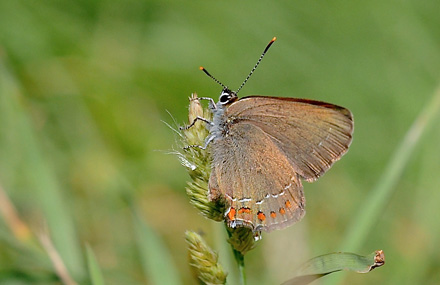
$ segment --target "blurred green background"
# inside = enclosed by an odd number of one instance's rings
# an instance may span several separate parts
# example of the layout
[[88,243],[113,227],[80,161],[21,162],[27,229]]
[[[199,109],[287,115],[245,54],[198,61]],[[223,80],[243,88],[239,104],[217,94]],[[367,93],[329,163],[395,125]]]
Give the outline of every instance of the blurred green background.
[[[189,284],[195,283],[188,266],[184,230],[199,231],[219,253],[233,280],[235,273],[221,225],[205,219],[191,206],[184,190],[189,175],[169,151],[178,147],[177,136],[162,120],[174,126],[186,124],[188,98],[192,92],[217,99],[221,88],[197,69],[201,64],[223,83],[235,89],[240,85],[270,39],[277,35],[277,40],[240,95],[258,94],[315,99],[345,106],[353,112],[355,120],[354,141],[347,155],[316,183],[304,183],[308,214],[301,222],[287,229],[264,235],[258,247],[246,256],[248,284],[277,284],[290,278],[296,265],[316,255],[343,250],[349,226],[364,207],[409,128],[432,98],[440,82],[440,22],[438,1],[267,1],[263,2],[247,1],[21,1],[0,1],[0,184],[25,224],[24,230],[7,215],[7,199],[1,195],[0,244],[0,284],[58,284],[51,262],[35,237],[43,232],[49,233],[72,277],[80,284],[89,284],[86,244],[92,249],[107,284],[153,284],[161,281]],[[365,275],[350,273],[336,281],[346,284],[440,284],[439,224],[440,202],[439,156],[440,132],[437,116],[418,142],[392,191],[357,253],[367,254],[377,249],[384,249],[387,262],[385,266]],[[335,278],[329,275],[323,283]]]

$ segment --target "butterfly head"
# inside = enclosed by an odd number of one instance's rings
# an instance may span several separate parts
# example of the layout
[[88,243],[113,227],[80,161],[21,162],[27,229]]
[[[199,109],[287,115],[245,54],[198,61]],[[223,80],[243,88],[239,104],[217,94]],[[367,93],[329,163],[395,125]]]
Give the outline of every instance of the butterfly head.
[[237,94],[226,87],[222,90],[222,91],[219,97],[218,105],[224,106],[232,103],[239,99],[238,98]]

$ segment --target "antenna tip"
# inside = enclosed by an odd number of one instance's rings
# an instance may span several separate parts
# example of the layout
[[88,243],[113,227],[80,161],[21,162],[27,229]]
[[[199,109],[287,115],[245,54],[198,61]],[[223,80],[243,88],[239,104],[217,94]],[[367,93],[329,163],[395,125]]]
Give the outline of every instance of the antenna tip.
[[272,42],[276,41],[277,38],[276,37],[272,37],[274,38],[270,41]]
[[200,70],[204,70],[204,67],[202,66],[199,67]]

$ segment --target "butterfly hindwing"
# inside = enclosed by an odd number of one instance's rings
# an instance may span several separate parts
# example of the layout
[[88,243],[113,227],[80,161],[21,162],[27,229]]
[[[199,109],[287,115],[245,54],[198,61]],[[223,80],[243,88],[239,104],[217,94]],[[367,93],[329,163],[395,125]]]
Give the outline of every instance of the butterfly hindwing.
[[278,146],[258,127],[251,123],[242,122],[229,125],[227,134],[214,140],[211,145],[213,158],[212,171],[209,183],[210,194],[211,200],[223,195],[230,206],[224,215],[230,226],[246,226],[258,230],[270,231],[274,229],[281,229],[301,219],[304,214],[305,201],[301,182],[295,170]]

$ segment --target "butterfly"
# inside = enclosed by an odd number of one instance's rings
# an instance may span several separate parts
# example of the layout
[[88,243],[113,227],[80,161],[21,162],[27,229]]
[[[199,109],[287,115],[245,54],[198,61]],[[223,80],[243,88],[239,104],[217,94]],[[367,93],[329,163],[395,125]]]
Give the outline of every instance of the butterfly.
[[301,179],[311,183],[316,180],[347,152],[352,140],[353,126],[353,116],[348,109],[329,103],[305,99],[262,96],[250,96],[239,98],[237,94],[248,80],[276,38],[273,38],[266,47],[253,69],[238,90],[234,92],[217,80],[202,67],[204,72],[223,87],[217,103],[211,98],[197,98],[210,100],[209,107],[213,115],[212,122],[198,116],[187,128],[191,127],[198,120],[206,122],[210,133],[202,148],[210,147],[212,166],[208,186],[210,200],[225,199],[227,206],[224,216],[229,227],[249,227],[255,232],[282,229],[302,219],[305,213],[305,199]]

